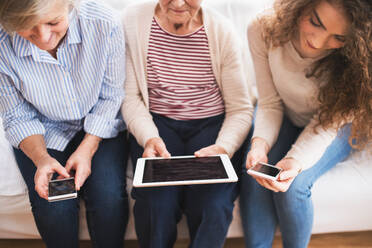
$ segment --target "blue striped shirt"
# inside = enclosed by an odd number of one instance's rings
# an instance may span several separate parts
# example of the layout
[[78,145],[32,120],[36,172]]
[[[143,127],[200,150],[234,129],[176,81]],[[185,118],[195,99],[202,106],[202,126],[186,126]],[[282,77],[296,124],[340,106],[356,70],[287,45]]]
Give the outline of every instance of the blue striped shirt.
[[118,114],[124,95],[123,85],[125,77],[125,49],[123,33],[118,16],[108,8],[99,3],[91,1],[82,1],[77,10],[72,11],[69,16],[70,22],[67,32],[57,51],[57,59],[53,58],[48,52],[40,49],[17,34],[9,35],[0,27],[0,110],[6,137],[14,147],[18,147],[20,142],[28,136],[39,134],[43,134],[48,148],[62,151],[77,132],[82,129],[86,132],[104,138],[115,137],[119,131],[126,129],[124,123]]

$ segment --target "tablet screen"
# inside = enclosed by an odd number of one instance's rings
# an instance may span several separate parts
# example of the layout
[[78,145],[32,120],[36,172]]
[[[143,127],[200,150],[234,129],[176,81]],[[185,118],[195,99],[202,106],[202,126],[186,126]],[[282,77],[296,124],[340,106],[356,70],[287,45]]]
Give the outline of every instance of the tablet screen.
[[220,157],[201,157],[199,158],[186,158],[172,159],[150,160],[146,160],[145,165],[143,179],[143,183],[160,182],[180,181],[191,180],[218,179],[224,179],[228,177]]

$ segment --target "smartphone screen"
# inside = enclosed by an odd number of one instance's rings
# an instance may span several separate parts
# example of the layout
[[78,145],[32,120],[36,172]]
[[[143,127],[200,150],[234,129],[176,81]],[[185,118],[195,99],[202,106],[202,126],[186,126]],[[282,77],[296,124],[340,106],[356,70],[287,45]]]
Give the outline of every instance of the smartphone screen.
[[258,163],[250,170],[252,170],[268,175],[272,177],[276,177],[280,172],[280,169],[276,168],[277,167],[267,165],[264,163]]
[[54,180],[49,182],[49,197],[51,197],[63,195],[76,193],[75,186],[74,178],[67,178],[69,179]]

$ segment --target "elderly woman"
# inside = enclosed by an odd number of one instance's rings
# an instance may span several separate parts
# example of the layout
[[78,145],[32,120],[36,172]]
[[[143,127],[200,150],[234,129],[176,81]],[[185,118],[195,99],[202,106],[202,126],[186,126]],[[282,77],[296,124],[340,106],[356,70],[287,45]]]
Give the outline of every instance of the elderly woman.
[[94,247],[122,247],[127,218],[127,196],[125,190],[126,146],[123,121],[117,116],[123,98],[124,62],[124,39],[120,21],[109,9],[95,2],[81,2],[77,9],[72,0],[1,0],[0,6],[0,108],[6,136],[13,146],[16,159],[29,191],[29,196],[35,221],[42,238],[48,247],[78,247],[79,211],[79,200],[75,199],[52,203],[48,203],[48,181],[53,177],[65,178],[75,175],[76,188],[86,204],[88,226]]
[[[237,41],[230,24],[226,19],[206,8],[200,8],[201,0],[158,0],[134,5],[128,8],[124,14],[124,27],[127,40],[127,51],[129,56],[127,62],[126,97],[122,109],[124,118],[132,135],[130,142],[132,161],[136,161],[140,157],[164,157],[194,154],[198,157],[225,153],[232,157],[237,169],[242,165],[238,162],[243,156],[241,147],[250,129],[253,112],[249,91],[243,71],[241,55]],[[226,184],[140,188],[135,189],[132,194],[135,199],[134,213],[137,236],[141,247],[172,247],[176,239],[176,226],[183,212],[186,215],[191,239],[191,247],[222,247],[232,216],[234,201],[238,193],[237,184]]]

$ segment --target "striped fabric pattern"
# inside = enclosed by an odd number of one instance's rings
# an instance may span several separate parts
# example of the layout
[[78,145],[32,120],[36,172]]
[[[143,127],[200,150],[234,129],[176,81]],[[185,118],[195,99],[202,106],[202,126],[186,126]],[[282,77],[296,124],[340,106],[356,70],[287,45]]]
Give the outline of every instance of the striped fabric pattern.
[[203,26],[194,33],[187,35],[178,35],[170,34],[161,27],[153,17],[148,49],[147,60],[147,79],[149,95],[150,111],[159,114],[178,120],[183,120],[200,119],[218,115],[224,113],[224,104],[222,96],[213,73],[207,36]]
[[123,121],[117,117],[124,95],[123,84],[125,75],[124,60],[125,49],[123,33],[119,18],[108,8],[94,1],[82,1],[78,11],[71,11],[68,31],[57,52],[57,59],[53,58],[48,52],[41,50],[34,45],[17,34],[10,36],[0,28],[0,110],[6,137],[13,146],[17,147],[24,138],[36,134],[44,135],[47,147],[62,151],[75,134],[83,128],[88,133],[104,138],[116,137],[117,133],[125,128]]

